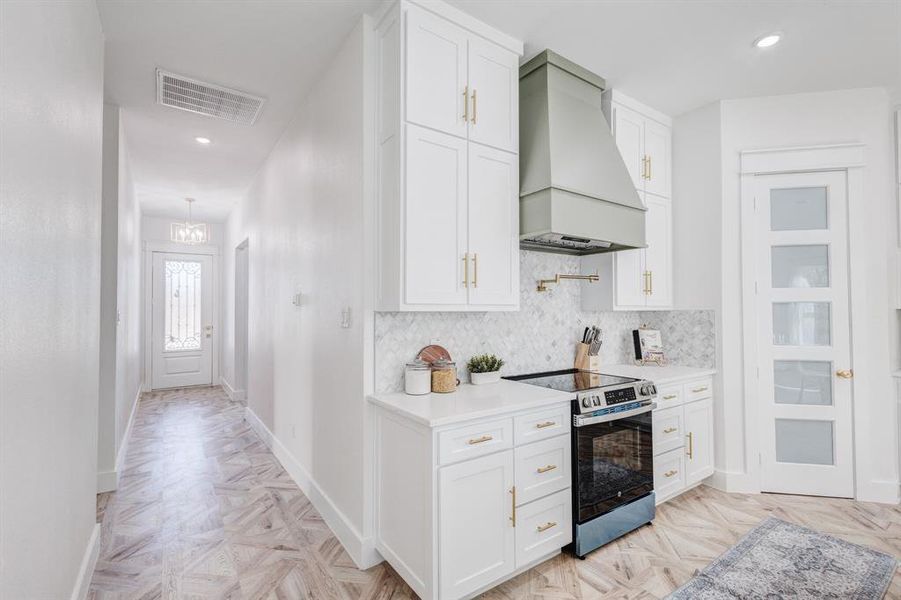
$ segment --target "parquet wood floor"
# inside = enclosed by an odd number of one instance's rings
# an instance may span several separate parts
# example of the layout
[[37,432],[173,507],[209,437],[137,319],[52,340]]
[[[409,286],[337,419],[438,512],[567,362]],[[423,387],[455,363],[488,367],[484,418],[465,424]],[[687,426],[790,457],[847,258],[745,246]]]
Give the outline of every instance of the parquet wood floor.
[[[161,391],[145,395],[140,401],[118,491],[100,498],[97,517],[102,519],[101,551],[88,596],[91,600],[214,599],[324,599],[406,600],[416,596],[386,563],[359,572],[303,493],[243,419],[243,406],[229,401],[219,387]],[[664,597],[733,544],[764,517],[772,515],[901,557],[901,507],[843,500],[766,494],[754,495],[727,494],[702,485],[659,507],[656,522],[599,549],[582,562],[565,553],[483,594],[484,600],[541,599],[640,599]],[[901,598],[901,575],[896,574],[888,598]]]

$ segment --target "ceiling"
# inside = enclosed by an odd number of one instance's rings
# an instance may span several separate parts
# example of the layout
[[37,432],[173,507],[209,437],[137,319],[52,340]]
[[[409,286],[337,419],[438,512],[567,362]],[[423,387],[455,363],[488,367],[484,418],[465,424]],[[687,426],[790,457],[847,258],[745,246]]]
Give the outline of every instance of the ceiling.
[[[185,196],[196,197],[195,216],[221,222],[245,191],[307,92],[363,12],[374,12],[383,0],[98,0],[107,43],[105,80],[107,101],[122,107],[135,190],[145,214],[161,216],[183,215]],[[890,86],[901,103],[901,0],[450,0],[451,4],[525,42],[526,57],[548,47],[605,77],[610,85],[672,116],[720,99],[869,86]],[[246,126],[179,111],[155,104],[155,71],[156,67],[268,98],[256,125]],[[752,48],[752,40],[772,30],[784,33],[783,42],[767,50]],[[193,141],[198,135],[213,141],[206,147]]]
[[[145,214],[159,216],[184,215],[186,196],[195,197],[194,216],[209,221],[224,221],[236,201],[241,198],[317,76],[338,49],[363,12],[375,10],[380,0],[97,0],[106,39],[105,100],[121,107],[135,191]],[[211,83],[238,89],[267,98],[257,122],[251,127],[156,105],[155,71],[157,67]],[[205,147],[193,139],[200,135],[213,141]]]
[[[671,116],[723,99],[874,86],[898,88],[901,83],[901,0],[448,0],[456,7],[524,41],[527,58],[548,47],[606,78],[609,85]],[[769,49],[753,48],[753,40],[773,30],[784,33],[782,41]]]

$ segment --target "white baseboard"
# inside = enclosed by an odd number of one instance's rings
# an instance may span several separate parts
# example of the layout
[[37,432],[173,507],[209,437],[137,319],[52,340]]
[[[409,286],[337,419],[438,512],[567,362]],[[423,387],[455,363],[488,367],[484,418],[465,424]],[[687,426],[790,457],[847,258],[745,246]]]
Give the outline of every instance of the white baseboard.
[[872,481],[868,482],[858,482],[856,493],[856,499],[861,501],[890,504],[898,504],[901,492],[901,488],[898,481]]
[[116,458],[114,470],[108,471],[98,472],[97,487],[97,494],[101,493],[113,491],[117,489],[124,462],[124,458],[130,438],[135,416],[137,412],[137,408],[143,389],[143,382],[138,388],[136,395],[132,403],[128,421]]
[[100,545],[100,534],[101,526],[99,523],[94,526],[85,551],[71,595],[71,600],[85,600],[88,594],[90,583],[96,564],[99,555]]
[[727,492],[734,493],[760,493],[759,483],[755,481],[749,474],[742,472],[734,472],[717,469],[704,483],[716,489]]
[[238,402],[243,402],[246,398],[246,394],[244,390],[236,390],[228,381],[224,376],[220,376],[220,383],[230,400]]
[[248,423],[270,449],[298,486],[304,492],[355,563],[358,568],[366,570],[384,560],[376,550],[373,538],[364,538],[356,528],[327,495],[292,454],[249,407],[245,407],[245,418]]

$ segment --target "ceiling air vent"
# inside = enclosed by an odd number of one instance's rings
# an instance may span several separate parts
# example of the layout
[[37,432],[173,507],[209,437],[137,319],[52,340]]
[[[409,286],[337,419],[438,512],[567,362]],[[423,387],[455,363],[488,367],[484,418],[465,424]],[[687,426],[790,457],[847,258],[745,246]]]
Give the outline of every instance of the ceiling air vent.
[[157,69],[157,102],[165,106],[239,123],[252,124],[256,121],[265,100],[260,97],[251,95],[241,91],[199,81],[191,78]]

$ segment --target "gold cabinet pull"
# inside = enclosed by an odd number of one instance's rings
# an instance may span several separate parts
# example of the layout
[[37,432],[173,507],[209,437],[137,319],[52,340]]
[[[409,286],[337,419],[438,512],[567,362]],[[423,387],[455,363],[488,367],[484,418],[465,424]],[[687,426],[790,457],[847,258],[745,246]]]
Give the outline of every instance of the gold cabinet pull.
[[648,178],[647,175],[647,170],[648,158],[645,154],[642,158],[642,163],[641,178],[646,180]]
[[472,287],[478,287],[478,256],[475,252],[472,259],[473,265],[473,278]]
[[492,440],[494,436],[488,435],[484,435],[480,437],[468,440],[468,445],[474,445],[486,442]]
[[653,273],[652,271],[648,271],[648,294],[651,295],[653,294]]
[[468,253],[466,253],[462,259],[464,266],[464,279],[462,285],[467,288],[469,287],[469,268]]
[[539,467],[537,470],[538,473],[541,474],[551,471],[557,468],[557,467],[558,466],[549,464],[550,465],[548,465],[544,467]]
[[843,379],[849,379],[853,378],[853,370],[849,369],[843,369],[836,372],[836,376]]
[[676,470],[671,470],[664,473],[665,477],[669,478],[677,474],[679,472]]
[[693,387],[691,391],[694,393],[698,393],[702,392],[707,391],[708,387],[709,386],[703,386],[695,388],[694,389]]
[[664,395],[663,398],[665,400],[671,400],[677,398],[677,395],[673,394],[668,394],[670,395]]
[[541,429],[555,425],[557,423],[554,421],[544,421],[546,422],[539,423],[535,425],[536,428]]
[[464,101],[464,112],[463,117],[464,122],[468,122],[469,118],[469,100],[468,85],[464,87],[463,95]]
[[541,525],[537,526],[537,532],[541,533],[556,526],[558,524],[555,522],[548,522],[543,525]]
[[473,89],[471,94],[472,102],[472,116],[471,120],[472,124],[477,124],[477,90]]
[[509,492],[512,496],[512,513],[510,519],[514,528],[516,527],[516,488],[514,485]]
[[647,180],[651,180],[652,178],[652,157],[648,155],[647,160]]
[[651,272],[646,270],[643,274],[644,283],[643,281],[644,288],[643,286],[643,291],[646,295],[650,295],[652,293],[651,282]]
[[663,433],[668,434],[677,431],[677,428],[674,427],[670,427],[663,430]]
[[687,454],[690,459],[693,458],[693,432],[689,432],[687,435],[688,441],[688,449]]

